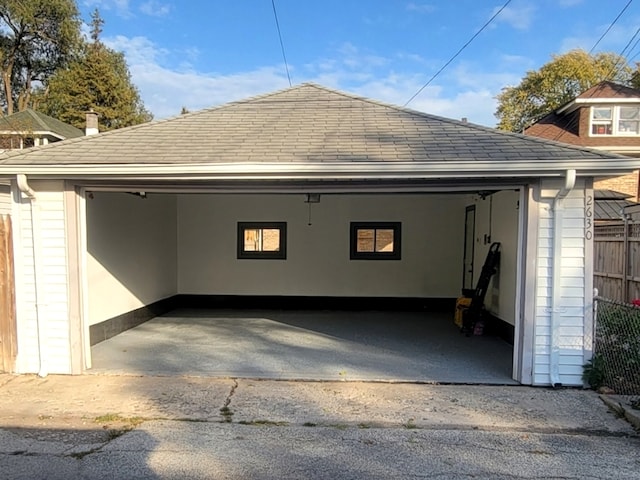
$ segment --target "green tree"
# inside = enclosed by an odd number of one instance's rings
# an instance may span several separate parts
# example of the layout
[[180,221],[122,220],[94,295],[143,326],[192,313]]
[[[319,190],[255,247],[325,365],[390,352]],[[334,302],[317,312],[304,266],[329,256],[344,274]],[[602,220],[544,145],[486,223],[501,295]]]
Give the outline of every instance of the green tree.
[[562,55],[552,56],[552,60],[536,71],[529,71],[518,85],[505,87],[497,97],[498,105],[495,115],[499,121],[497,127],[502,130],[520,132],[529,125],[555,109],[566,103],[598,83],[607,80],[626,85],[633,85],[634,73],[625,58],[613,53],[600,53],[592,55],[582,50],[574,50]]
[[0,71],[2,87],[0,93],[0,104],[5,114],[12,114],[16,107],[20,112],[31,105],[33,89],[45,81],[59,68],[67,63],[73,55],[80,42],[80,21],[79,14],[75,0],[0,0]]
[[130,73],[123,54],[106,47],[100,40],[103,22],[97,10],[92,15],[91,42],[87,43],[82,54],[66,68],[60,69],[50,78],[38,107],[40,111],[82,129],[85,124],[85,112],[92,110],[99,114],[100,130],[106,131],[142,123],[152,119],[152,115],[145,109],[138,90],[132,82]]

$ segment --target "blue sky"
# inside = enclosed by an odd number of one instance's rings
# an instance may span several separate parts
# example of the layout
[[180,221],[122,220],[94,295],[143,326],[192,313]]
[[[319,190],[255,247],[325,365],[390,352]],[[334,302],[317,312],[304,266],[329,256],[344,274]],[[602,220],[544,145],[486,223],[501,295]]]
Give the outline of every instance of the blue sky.
[[[105,21],[102,40],[111,47],[125,53],[134,84],[138,87],[146,107],[159,119],[177,115],[183,106],[192,111],[289,87],[274,17],[271,0],[77,0],[84,20],[88,22],[92,11],[97,7]],[[402,106],[502,7],[506,0],[276,0],[276,6],[292,84],[310,82]],[[517,85],[527,71],[539,69],[553,56],[578,47],[588,52],[630,0],[512,0],[508,7],[426,88],[407,107],[451,118],[467,117],[470,122],[495,127],[496,96],[504,86]],[[640,25],[640,0],[634,0],[595,51],[621,53]],[[640,61],[639,45],[627,56],[630,62]]]

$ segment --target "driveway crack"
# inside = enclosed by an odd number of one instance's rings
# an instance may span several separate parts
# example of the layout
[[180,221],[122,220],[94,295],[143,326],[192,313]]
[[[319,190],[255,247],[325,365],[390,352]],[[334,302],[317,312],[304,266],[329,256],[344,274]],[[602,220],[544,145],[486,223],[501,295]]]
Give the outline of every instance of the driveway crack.
[[231,405],[232,398],[235,393],[236,389],[238,388],[238,384],[237,379],[234,378],[230,391],[224,402],[223,406],[219,409],[223,419],[222,422],[225,423],[231,423],[234,413],[229,406]]

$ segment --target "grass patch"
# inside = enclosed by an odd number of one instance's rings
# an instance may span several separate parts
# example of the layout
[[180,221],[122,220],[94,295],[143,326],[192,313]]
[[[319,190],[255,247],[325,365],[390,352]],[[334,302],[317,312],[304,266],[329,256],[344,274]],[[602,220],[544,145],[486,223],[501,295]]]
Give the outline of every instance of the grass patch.
[[118,423],[127,425],[132,427],[136,427],[146,420],[142,417],[124,417],[118,414],[106,414],[94,418],[94,422],[100,424]]
[[231,423],[234,412],[227,406],[225,406],[220,409],[220,412],[223,418],[223,423]]
[[307,422],[303,423],[303,426],[306,427],[316,427],[317,425],[316,423],[310,422]]
[[416,429],[419,427],[415,424],[415,420],[412,418],[411,417],[408,421],[403,424],[403,427],[407,429]]
[[348,427],[348,425],[346,424],[332,424],[330,426],[339,430],[346,430]]
[[367,429],[371,428],[371,425],[367,423],[359,423],[358,426],[358,428],[363,429]]
[[260,419],[256,420],[244,421],[239,421],[238,424],[246,425],[259,426],[288,426],[290,423],[283,421],[275,421]]

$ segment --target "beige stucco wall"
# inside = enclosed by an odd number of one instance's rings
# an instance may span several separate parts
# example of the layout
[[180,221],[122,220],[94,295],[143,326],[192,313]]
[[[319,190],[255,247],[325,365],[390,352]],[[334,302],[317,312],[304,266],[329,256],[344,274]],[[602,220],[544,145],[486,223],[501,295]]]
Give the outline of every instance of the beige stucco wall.
[[[302,194],[278,195],[178,195],[178,291],[184,294],[338,296],[449,297],[459,296],[461,285],[464,221],[464,208],[471,198],[463,195],[322,195],[320,203],[311,205],[311,226],[308,221],[309,207]],[[402,221],[402,259],[398,261],[349,260],[349,226],[351,221]],[[237,260],[237,221],[287,221],[288,237],[287,260]]]
[[88,309],[89,321],[91,325],[176,294],[177,288],[176,196],[171,194],[149,195],[145,199],[126,193],[114,193],[94,192],[86,199],[87,221],[87,251]]

